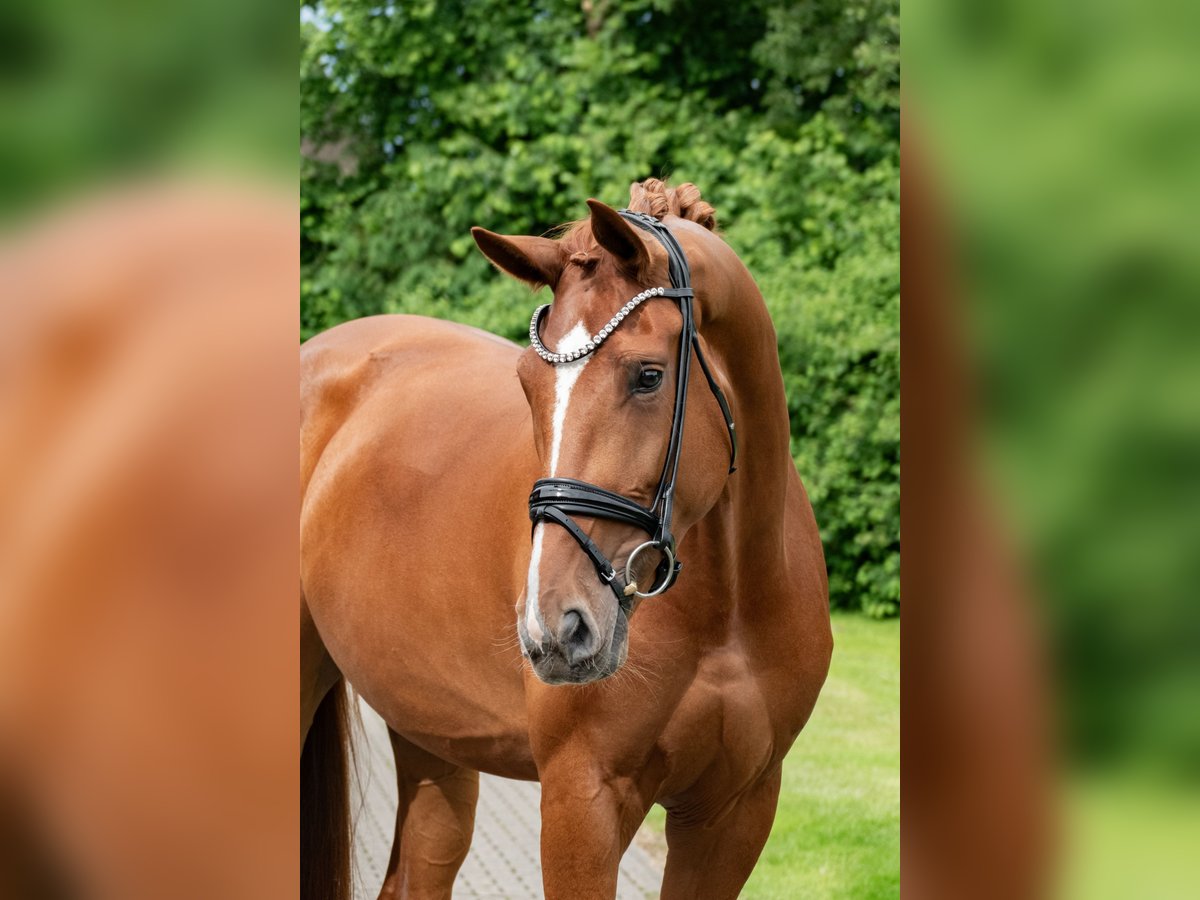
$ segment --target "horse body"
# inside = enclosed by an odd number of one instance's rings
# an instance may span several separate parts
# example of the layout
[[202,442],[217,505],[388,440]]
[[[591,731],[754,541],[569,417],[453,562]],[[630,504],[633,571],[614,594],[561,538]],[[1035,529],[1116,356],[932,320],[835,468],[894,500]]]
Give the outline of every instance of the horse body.
[[[535,777],[527,745],[519,654],[512,642],[511,604],[525,573],[517,569],[529,546],[522,469],[533,473],[521,443],[529,443],[529,411],[515,378],[515,346],[473,329],[419,317],[396,316],[356,320],[305,344],[304,434],[313,433],[301,526],[304,593],[322,640],[341,672],[396,731],[450,759],[510,777]],[[476,735],[487,749],[470,753]]]
[[[547,897],[613,897],[619,859],[652,802],[668,808],[668,858],[662,897],[735,897],[753,867],[773,821],[782,759],[814,707],[831,651],[823,556],[812,512],[789,455],[787,419],[773,330],[752,279],[724,244],[700,225],[671,219],[697,266],[697,295],[705,298],[703,335],[716,372],[729,388],[744,446],[737,473],[715,484],[715,501],[686,524],[678,549],[685,566],[672,590],[638,605],[628,624],[628,662],[608,679],[566,686],[543,683],[523,658],[531,556],[526,494],[546,467],[546,440],[529,408],[535,395],[521,348],[474,329],[413,317],[379,317],[341,325],[305,344],[302,391],[302,739],[326,692],[343,676],[379,711],[391,729],[402,786],[397,838],[383,896],[447,896],[469,843],[478,770],[543,782],[543,872]],[[708,469],[724,438],[700,374],[693,370],[681,476]],[[542,585],[547,631],[555,631],[550,606],[557,595],[578,593],[612,605],[612,594],[598,594],[592,569],[555,563],[556,581]],[[547,559],[574,560],[575,545],[557,530],[543,535]],[[514,643],[513,604],[517,600],[522,643]],[[568,292],[560,283],[555,297],[570,314]],[[592,536],[617,539],[597,525]]]

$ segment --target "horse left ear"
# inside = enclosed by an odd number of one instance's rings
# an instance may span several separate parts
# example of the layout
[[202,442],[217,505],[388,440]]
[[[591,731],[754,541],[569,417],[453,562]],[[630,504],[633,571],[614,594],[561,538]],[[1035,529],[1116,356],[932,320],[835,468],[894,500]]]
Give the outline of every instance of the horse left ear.
[[480,227],[472,227],[471,233],[479,249],[493,264],[506,273],[537,287],[548,285],[552,287],[557,283],[565,264],[561,246],[558,241],[546,238],[529,236],[506,236],[493,233]]
[[591,223],[593,235],[599,245],[608,251],[622,263],[639,270],[644,269],[649,263],[649,254],[644,243],[635,232],[633,226],[615,210],[598,200],[590,199],[586,201],[591,213]]

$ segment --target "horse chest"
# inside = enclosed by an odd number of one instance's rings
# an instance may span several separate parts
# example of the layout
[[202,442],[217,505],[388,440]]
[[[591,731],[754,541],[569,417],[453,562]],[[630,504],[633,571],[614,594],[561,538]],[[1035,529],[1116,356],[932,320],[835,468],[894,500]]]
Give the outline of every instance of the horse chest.
[[660,745],[666,755],[670,771],[666,790],[681,790],[699,781],[732,787],[743,783],[769,766],[774,759],[776,744],[776,719],[759,680],[740,651],[724,650],[705,659],[663,733]]

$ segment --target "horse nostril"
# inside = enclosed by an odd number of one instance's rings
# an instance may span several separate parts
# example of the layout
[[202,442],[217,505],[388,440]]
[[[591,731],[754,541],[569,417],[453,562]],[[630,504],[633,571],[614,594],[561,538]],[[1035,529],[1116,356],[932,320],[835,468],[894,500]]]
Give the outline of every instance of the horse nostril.
[[576,665],[588,659],[593,653],[592,647],[591,632],[582,615],[577,610],[571,609],[563,615],[558,632],[558,641],[568,662],[572,665]]

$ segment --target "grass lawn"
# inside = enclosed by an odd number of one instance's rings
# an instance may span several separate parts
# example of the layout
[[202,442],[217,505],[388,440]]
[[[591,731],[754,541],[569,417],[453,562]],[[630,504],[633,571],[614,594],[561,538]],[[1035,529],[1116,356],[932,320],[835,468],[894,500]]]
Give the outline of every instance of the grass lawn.
[[[741,897],[762,900],[792,900],[796,898],[894,898],[899,896],[900,734],[899,687],[899,621],[878,622],[855,614],[835,614],[833,620],[835,647],[829,676],[813,714],[785,762],[781,797],[771,836]],[[654,807],[647,825],[661,832],[665,818],[662,808]]]

